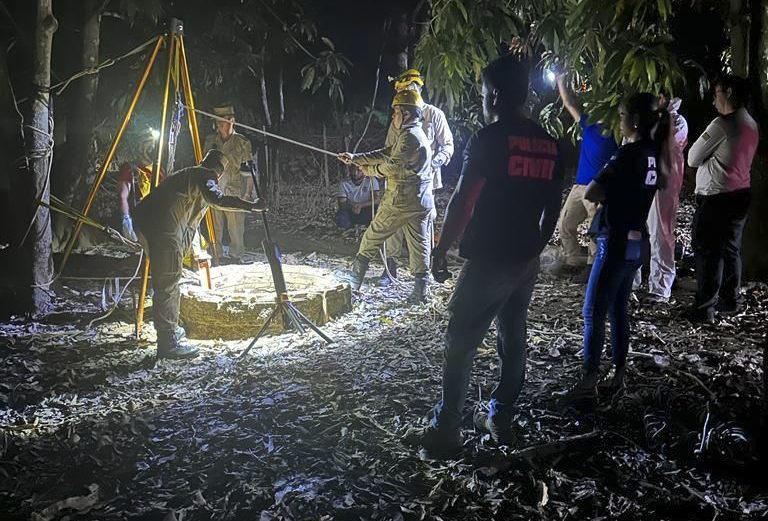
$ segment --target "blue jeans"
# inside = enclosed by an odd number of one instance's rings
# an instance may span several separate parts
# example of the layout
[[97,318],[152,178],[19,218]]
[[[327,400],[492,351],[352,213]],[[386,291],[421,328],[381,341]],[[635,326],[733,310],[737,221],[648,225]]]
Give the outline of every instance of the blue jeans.
[[521,391],[525,376],[527,341],[527,313],[539,268],[539,258],[517,262],[507,262],[470,260],[466,261],[457,280],[455,289],[448,305],[450,319],[445,336],[445,343],[442,386],[442,397],[433,410],[432,424],[441,429],[456,429],[460,426],[475,354],[495,317],[497,321],[497,352],[500,364],[500,378],[491,395],[491,410],[493,414],[513,404]]
[[605,322],[607,315],[611,322],[611,343],[613,363],[617,367],[624,367],[629,345],[630,328],[629,324],[628,301],[635,272],[641,266],[649,248],[648,241],[645,237],[639,240],[627,240],[627,246],[620,251],[609,249],[609,236],[600,236],[596,239],[597,251],[589,279],[583,308],[584,328],[584,367],[589,372],[598,370],[602,351],[605,343]]
[[336,215],[335,219],[337,227],[344,229],[349,229],[357,225],[364,225],[366,226],[370,224],[372,219],[371,211],[370,207],[365,207],[357,214],[347,209],[338,209]]

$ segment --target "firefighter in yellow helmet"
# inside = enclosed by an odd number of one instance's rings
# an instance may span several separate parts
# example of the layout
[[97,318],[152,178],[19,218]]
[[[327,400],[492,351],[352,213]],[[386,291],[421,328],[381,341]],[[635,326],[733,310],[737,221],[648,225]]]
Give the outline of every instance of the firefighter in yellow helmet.
[[[442,166],[448,163],[453,155],[454,149],[453,137],[445,115],[442,110],[433,105],[424,103],[422,110],[421,126],[427,138],[432,154],[430,169],[433,192],[442,188]],[[395,259],[400,256],[404,237],[401,231],[391,236],[386,242],[387,268],[380,278],[380,285],[388,285],[391,281],[390,277],[397,277],[397,263]],[[416,69],[408,69],[392,80],[396,93],[407,91],[414,91],[421,94],[424,84],[423,75]],[[432,246],[432,239],[434,235],[434,223],[437,215],[436,209],[430,214],[429,230],[430,250]],[[385,146],[391,146],[395,139],[395,130],[390,124],[385,141]]]
[[351,272],[345,276],[355,290],[361,286],[370,260],[375,258],[381,245],[396,232],[403,230],[409,249],[410,270],[416,281],[408,302],[415,303],[426,301],[431,240],[428,236],[429,217],[434,207],[432,192],[431,150],[420,121],[424,104],[420,94],[414,90],[405,90],[396,94],[392,102],[395,139],[390,146],[369,152],[356,154],[345,152],[338,156],[344,163],[357,165],[366,175],[386,178],[389,187],[371,224],[364,233]]

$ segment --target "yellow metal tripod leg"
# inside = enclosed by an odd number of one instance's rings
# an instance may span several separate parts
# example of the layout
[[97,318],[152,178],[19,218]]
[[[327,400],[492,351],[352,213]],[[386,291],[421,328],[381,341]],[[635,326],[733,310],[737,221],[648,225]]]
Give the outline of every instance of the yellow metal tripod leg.
[[[102,181],[110,164],[127,125],[132,116],[134,109],[141,94],[160,48],[164,40],[162,37],[158,37],[157,43],[149,60],[146,67],[127,112],[104,160],[100,171],[94,182],[82,212],[83,216],[87,216]],[[82,221],[78,221],[75,225],[74,229],[65,249],[58,273],[62,273],[82,227]]]

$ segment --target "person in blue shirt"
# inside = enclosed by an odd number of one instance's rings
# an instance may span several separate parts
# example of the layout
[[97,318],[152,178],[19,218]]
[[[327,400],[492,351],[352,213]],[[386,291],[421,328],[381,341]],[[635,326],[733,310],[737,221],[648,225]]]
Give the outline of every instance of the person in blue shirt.
[[589,277],[583,310],[584,325],[583,370],[581,379],[575,387],[563,396],[561,405],[592,403],[596,400],[599,368],[605,340],[605,319],[611,318],[611,349],[615,373],[608,386],[614,392],[624,386],[625,362],[629,347],[630,334],[628,301],[635,272],[649,253],[648,214],[657,190],[665,188],[668,176],[668,165],[662,160],[667,156],[668,138],[670,131],[670,114],[664,109],[660,109],[657,98],[649,93],[639,93],[628,98],[620,108],[621,131],[627,141],[599,172],[586,188],[584,198],[600,206],[589,233],[595,237],[597,249],[594,263]]
[[586,199],[585,194],[588,185],[608,161],[618,148],[610,129],[598,123],[589,125],[587,115],[583,113],[566,82],[566,74],[560,74],[557,79],[557,85],[560,96],[567,111],[582,128],[583,135],[576,179],[561,211],[559,222],[559,228],[565,266],[556,274],[565,277],[575,277],[585,281],[589,272],[589,265],[593,263],[596,250],[595,241],[589,241],[588,254],[585,258],[578,236],[578,228],[586,220],[592,221],[597,210],[597,205]]

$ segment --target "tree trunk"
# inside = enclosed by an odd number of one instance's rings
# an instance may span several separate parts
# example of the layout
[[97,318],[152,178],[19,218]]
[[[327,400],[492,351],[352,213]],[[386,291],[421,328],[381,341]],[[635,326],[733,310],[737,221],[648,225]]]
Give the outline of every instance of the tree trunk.
[[[752,166],[751,193],[752,199],[747,223],[744,233],[743,255],[745,276],[750,279],[768,282],[768,258],[765,254],[765,245],[768,240],[768,163],[765,152],[768,147],[768,136],[762,128],[760,147]],[[768,83],[764,80],[768,74],[768,35],[764,29],[768,27],[768,0],[753,0],[751,41],[750,80],[753,92],[753,102],[750,110],[755,118],[761,123],[765,121],[768,104]]]
[[50,198],[49,176],[53,150],[51,98],[49,93],[51,70],[51,58],[53,35],[57,28],[58,23],[52,12],[52,0],[37,0],[37,7],[32,96],[29,106],[29,113],[24,131],[28,158],[27,191],[28,213],[20,220],[25,224],[33,221],[23,246],[22,256],[27,260],[26,266],[29,298],[27,304],[31,307],[23,311],[30,311],[34,314],[43,314],[48,311],[50,304],[50,295],[48,287],[53,277],[53,268],[51,244],[51,225],[49,211],[45,207],[37,205],[36,198],[48,203]]
[[260,80],[261,96],[265,119],[267,127],[272,127],[272,122],[269,107],[268,101],[266,81],[265,76],[265,46],[263,46],[261,53],[261,61],[259,70],[260,74]]
[[[97,73],[80,78],[73,86],[75,98],[71,115],[68,121],[68,140],[71,153],[66,184],[63,188],[66,202],[78,201],[73,206],[80,208],[96,173],[89,161],[93,140],[93,131],[95,120],[94,99],[97,92],[99,77]],[[95,67],[99,60],[101,10],[103,6],[103,0],[84,0],[81,5],[81,33],[82,37],[80,65],[83,69]]]
[[731,51],[731,67],[734,74],[746,78],[749,72],[749,51],[750,29],[749,22],[747,17],[749,0],[730,0],[729,20]]
[[284,91],[283,70],[282,65],[279,69],[278,78],[279,102],[279,120],[282,124],[285,120],[285,108]]
[[[323,154],[323,181],[326,191],[330,189],[329,171],[328,156],[327,154]],[[322,125],[322,130],[323,148],[328,151],[327,136],[327,132],[325,122]]]

